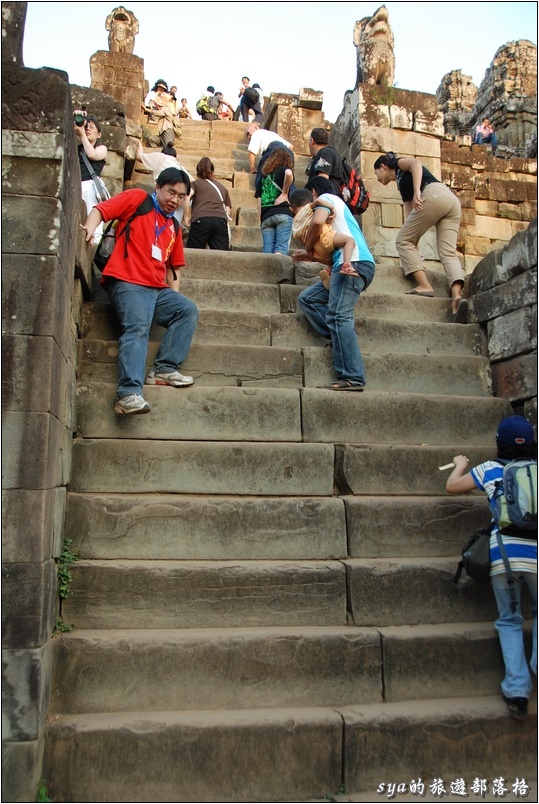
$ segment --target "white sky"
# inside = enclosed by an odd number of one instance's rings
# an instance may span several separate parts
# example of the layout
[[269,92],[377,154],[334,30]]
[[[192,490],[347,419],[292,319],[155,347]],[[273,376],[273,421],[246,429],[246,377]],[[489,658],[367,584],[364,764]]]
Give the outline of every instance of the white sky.
[[[144,59],[145,77],[151,84],[159,77],[178,87],[178,95],[187,97],[192,110],[201,92],[210,84],[235,104],[242,74],[259,83],[267,96],[272,91],[296,94],[301,86],[323,91],[325,117],[333,123],[340,112],[345,91],[354,87],[356,72],[356,55],[352,39],[355,21],[373,14],[381,2],[222,2],[125,2],[125,7],[135,13],[141,29],[135,40],[135,54]],[[401,88],[435,94],[444,74],[458,68],[479,86],[498,48],[510,40],[527,39],[537,43],[537,2],[479,2],[385,2],[395,39],[396,83]],[[89,58],[98,50],[108,50],[108,35],[105,29],[106,17],[120,2],[29,2],[24,37],[24,64],[32,69],[47,66],[66,70],[72,83],[90,86]]]

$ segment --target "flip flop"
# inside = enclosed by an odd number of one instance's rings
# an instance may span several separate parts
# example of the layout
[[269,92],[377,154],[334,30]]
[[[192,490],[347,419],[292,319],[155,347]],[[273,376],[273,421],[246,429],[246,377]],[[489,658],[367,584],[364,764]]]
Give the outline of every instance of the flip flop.
[[457,311],[454,319],[454,323],[458,323],[467,324],[467,319],[468,307],[469,307],[467,299],[461,299],[459,303]]
[[360,392],[364,391],[364,387],[365,386],[351,383],[345,380],[339,380],[329,385],[319,387],[324,389],[338,391],[351,391]]
[[432,292],[421,292],[414,289],[409,291],[405,292],[405,295],[411,295],[429,297],[434,297],[434,293]]

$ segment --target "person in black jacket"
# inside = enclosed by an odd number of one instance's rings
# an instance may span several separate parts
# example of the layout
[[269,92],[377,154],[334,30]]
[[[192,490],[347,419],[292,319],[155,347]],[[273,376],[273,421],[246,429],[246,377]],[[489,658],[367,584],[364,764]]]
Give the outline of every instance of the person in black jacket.
[[312,158],[307,170],[309,180],[317,176],[328,179],[332,186],[332,193],[342,198],[340,189],[345,180],[343,172],[342,159],[334,148],[329,145],[329,132],[322,128],[314,128],[311,132],[309,143],[309,148]]

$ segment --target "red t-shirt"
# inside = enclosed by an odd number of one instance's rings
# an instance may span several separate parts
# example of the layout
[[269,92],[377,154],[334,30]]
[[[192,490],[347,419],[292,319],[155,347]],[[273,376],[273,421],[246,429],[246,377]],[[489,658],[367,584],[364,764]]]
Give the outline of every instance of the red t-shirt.
[[[128,255],[125,260],[125,234],[120,236],[103,272],[103,277],[112,277],[135,284],[153,287],[167,287],[166,276],[167,267],[179,268],[185,265],[183,245],[181,229],[176,236],[173,220],[154,210],[145,215],[138,216],[130,223],[130,235],[127,249]],[[131,217],[147,195],[145,191],[138,189],[131,189],[123,192],[107,201],[97,204],[96,208],[100,211],[105,222],[115,219],[120,221],[117,232],[122,232],[126,221]],[[152,256],[152,248],[155,244],[161,249],[161,260]]]

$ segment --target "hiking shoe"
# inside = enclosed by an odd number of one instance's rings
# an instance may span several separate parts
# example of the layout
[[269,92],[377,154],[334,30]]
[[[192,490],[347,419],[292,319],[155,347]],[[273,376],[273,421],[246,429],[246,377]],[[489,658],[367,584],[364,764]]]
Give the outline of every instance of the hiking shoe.
[[149,413],[151,409],[149,405],[140,394],[130,394],[128,395],[120,396],[117,400],[113,411],[117,414],[142,414]]
[[168,372],[168,373],[155,371],[155,369],[151,369],[148,374],[146,381],[146,384],[153,385],[169,385],[174,387],[191,386],[194,382],[193,378],[189,376],[181,374],[179,371]]
[[528,710],[528,698],[520,697],[511,698],[504,696],[502,696],[508,707],[509,713],[514,719],[522,719],[526,718]]

